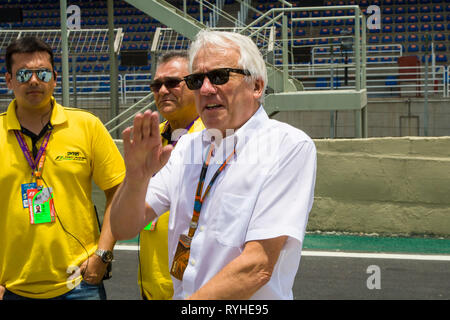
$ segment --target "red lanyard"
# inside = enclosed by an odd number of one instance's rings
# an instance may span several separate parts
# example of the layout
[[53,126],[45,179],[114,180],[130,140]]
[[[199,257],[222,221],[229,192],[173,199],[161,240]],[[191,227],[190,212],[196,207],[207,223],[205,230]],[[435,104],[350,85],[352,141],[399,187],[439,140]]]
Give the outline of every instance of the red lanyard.
[[35,159],[33,159],[30,151],[26,143],[22,134],[19,130],[14,130],[16,137],[24,155],[32,170],[38,186],[42,186],[42,181],[41,177],[46,155],[46,150],[51,134],[51,130],[46,134],[41,145],[41,146]]

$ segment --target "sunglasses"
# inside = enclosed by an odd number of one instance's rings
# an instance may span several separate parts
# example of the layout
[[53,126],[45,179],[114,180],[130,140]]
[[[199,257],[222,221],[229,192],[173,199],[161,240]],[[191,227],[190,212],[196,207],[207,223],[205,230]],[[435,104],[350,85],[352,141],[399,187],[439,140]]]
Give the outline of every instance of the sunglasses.
[[171,89],[176,87],[185,79],[173,78],[169,78],[167,79],[163,80],[165,81],[156,80],[150,84],[150,89],[155,93],[159,92],[163,84],[167,89]]
[[21,83],[25,83],[29,81],[34,73],[35,73],[39,80],[40,80],[47,83],[52,79],[52,71],[51,71],[47,69],[19,69],[16,73],[16,77],[17,81]]
[[238,73],[244,75],[248,76],[251,74],[248,70],[229,68],[220,68],[204,73],[195,73],[184,77],[185,83],[186,81],[187,87],[191,90],[197,90],[201,88],[203,84],[205,77],[208,77],[209,81],[214,85],[221,85],[227,83],[229,80],[230,72]]

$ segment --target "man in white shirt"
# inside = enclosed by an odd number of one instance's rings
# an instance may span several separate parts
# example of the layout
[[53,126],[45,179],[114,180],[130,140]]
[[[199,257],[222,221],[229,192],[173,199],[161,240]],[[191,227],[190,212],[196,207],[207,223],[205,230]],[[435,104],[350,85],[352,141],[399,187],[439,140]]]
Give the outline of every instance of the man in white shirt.
[[302,131],[269,118],[261,105],[267,81],[265,64],[255,44],[247,37],[235,33],[211,31],[200,31],[190,50],[190,75],[185,77],[186,85],[194,92],[197,110],[208,130],[181,137],[173,154],[171,146],[162,147],[158,127],[158,114],[148,111],[135,117],[133,127],[123,131],[125,159],[127,170],[126,178],[113,202],[111,214],[113,235],[118,239],[132,238],[151,220],[170,209],[169,232],[169,261],[174,288],[174,299],[293,299],[292,288],[299,263],[308,216],[313,203],[316,168],[316,151],[313,141]]

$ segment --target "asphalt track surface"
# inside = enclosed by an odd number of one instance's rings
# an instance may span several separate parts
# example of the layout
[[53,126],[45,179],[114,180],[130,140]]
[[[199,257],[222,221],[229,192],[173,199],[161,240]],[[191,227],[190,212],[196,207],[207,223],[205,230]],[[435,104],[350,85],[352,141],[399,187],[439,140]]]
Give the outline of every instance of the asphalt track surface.
[[[305,242],[300,265],[295,281],[293,289],[295,300],[450,300],[450,239],[420,238],[392,238],[340,235],[324,235],[310,234],[305,237]],[[115,257],[113,264],[113,278],[104,282],[109,300],[141,300],[140,293],[137,283],[138,247],[135,241],[116,244]]]

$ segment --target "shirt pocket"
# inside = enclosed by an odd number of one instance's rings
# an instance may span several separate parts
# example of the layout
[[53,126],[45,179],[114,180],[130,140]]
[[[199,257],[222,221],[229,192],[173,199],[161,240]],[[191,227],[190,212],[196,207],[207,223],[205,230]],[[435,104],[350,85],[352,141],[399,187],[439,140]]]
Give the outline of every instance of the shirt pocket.
[[220,197],[220,205],[218,213],[215,217],[214,226],[215,235],[218,242],[224,245],[234,247],[243,247],[249,223],[254,204],[253,198],[242,195],[227,193],[222,193]]

